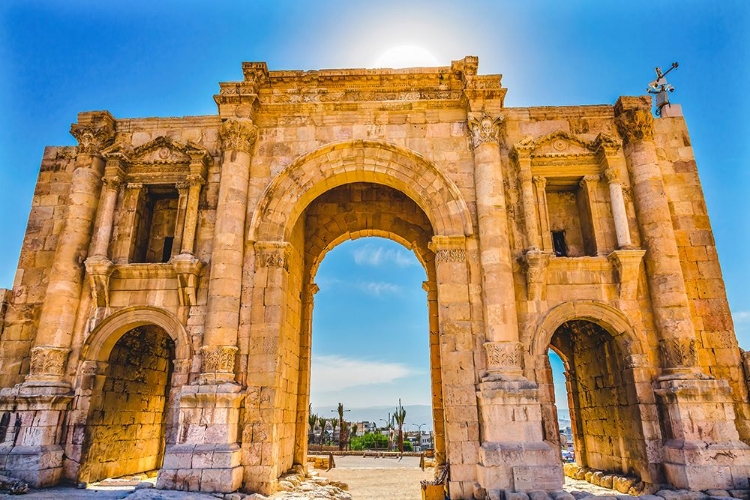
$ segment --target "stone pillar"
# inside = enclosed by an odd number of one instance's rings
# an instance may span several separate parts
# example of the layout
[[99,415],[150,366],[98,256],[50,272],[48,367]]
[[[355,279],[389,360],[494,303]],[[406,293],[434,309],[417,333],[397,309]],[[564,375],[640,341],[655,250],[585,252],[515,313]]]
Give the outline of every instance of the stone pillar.
[[621,97],[615,106],[616,123],[625,143],[624,149],[632,181],[636,212],[646,252],[645,259],[654,317],[659,336],[663,371],[655,383],[655,391],[659,399],[663,425],[663,465],[668,481],[674,486],[691,490],[747,488],[750,471],[750,447],[739,440],[730,388],[726,380],[712,380],[701,372],[697,362],[695,335],[666,192],[653,139],[654,129],[650,96],[637,97]]
[[480,437],[479,420],[475,395],[475,341],[473,337],[471,311],[469,304],[469,276],[466,255],[466,239],[462,236],[434,236],[430,245],[435,255],[436,278],[439,326],[441,369],[445,423],[445,442],[447,459],[451,468],[449,487],[449,497],[456,499],[471,499],[476,479],[476,470]]
[[185,224],[186,214],[188,206],[188,198],[190,182],[186,181],[181,181],[174,184],[178,192],[177,212],[175,224],[175,230],[172,251],[170,256],[170,260],[182,253],[181,250],[183,246],[183,237],[186,229]]
[[[208,289],[206,324],[201,351],[202,369],[197,385],[182,387],[179,414],[180,429],[177,443],[166,448],[163,468],[159,472],[157,487],[162,488],[225,493],[237,490],[242,485],[242,474],[239,423],[240,416],[245,397],[241,386],[235,382],[235,363],[239,322],[241,282],[245,240],[245,226],[250,162],[257,131],[250,121],[227,120],[223,123],[220,134],[224,153],[221,174]],[[194,178],[189,190],[184,228],[193,227],[183,238],[183,249],[193,251],[195,224],[190,222],[191,217],[197,219],[197,209],[200,181]],[[186,252],[175,258],[177,264],[183,259],[195,259]]]
[[138,208],[147,192],[147,188],[141,183],[126,183],[124,192],[121,212],[118,224],[118,232],[113,252],[113,262],[117,264],[126,264],[130,261],[138,230],[137,223]]
[[12,419],[15,435],[9,445],[0,447],[0,465],[9,475],[27,480],[34,488],[56,485],[62,475],[63,450],[61,444],[64,416],[72,397],[70,384],[65,377],[66,367],[81,292],[83,275],[82,268],[91,241],[94,219],[99,201],[104,163],[98,152],[114,137],[115,120],[108,112],[79,113],[79,123],[73,125],[70,132],[80,141],[68,197],[67,214],[60,234],[38,327],[31,352],[30,370],[24,383],[0,392],[0,411],[7,411]]
[[619,99],[615,109],[617,126],[625,141],[624,150],[633,183],[633,192],[637,216],[646,252],[645,259],[655,321],[660,340],[664,376],[694,376],[699,373],[695,350],[695,337],[691,314],[667,197],[653,140],[653,122],[650,99],[628,98]]
[[429,331],[431,386],[431,395],[434,429],[434,440],[435,460],[438,465],[442,465],[446,462],[445,447],[445,415],[443,399],[440,346],[437,287],[435,281],[424,281],[423,288],[427,293],[429,324]]
[[35,338],[30,371],[24,383],[25,387],[43,386],[47,389],[66,394],[70,389],[70,384],[64,380],[65,368],[80,298],[83,277],[82,268],[91,241],[93,225],[101,189],[104,162],[98,152],[113,138],[115,122],[111,115],[105,112],[79,114],[79,123],[72,126],[71,133],[78,139],[79,143],[68,199],[67,214],[58,242]]
[[212,259],[208,288],[208,299],[205,330],[202,350],[204,363],[200,379],[200,384],[214,384],[234,381],[234,363],[227,365],[205,363],[209,359],[236,351],[239,322],[240,302],[245,236],[245,225],[250,163],[257,132],[251,121],[228,120],[223,123],[220,134],[224,151],[212,251]]
[[517,163],[519,178],[521,185],[522,204],[526,231],[527,243],[526,252],[540,252],[540,239],[536,208],[536,201],[534,195],[534,190],[532,182],[531,161],[528,151],[516,148],[514,148],[514,156]]
[[311,363],[312,333],[312,314],[314,306],[314,295],[319,291],[319,287],[314,283],[309,283],[303,288],[302,299],[302,317],[299,368],[299,389],[297,393],[297,415],[294,460],[295,464],[306,464],[308,445],[308,422],[310,398]]
[[202,186],[205,182],[201,176],[191,174],[188,179],[187,205],[186,209],[181,242],[181,254],[193,254],[194,249],[197,226],[199,203],[200,194]]
[[615,167],[609,167],[604,171],[604,175],[609,187],[611,206],[614,222],[617,240],[618,249],[628,249],[632,247],[632,244],[626,210],[620,178],[620,171]]
[[474,150],[475,172],[475,182],[478,224],[480,259],[482,274],[482,297],[487,355],[488,376],[498,378],[519,378],[522,374],[520,368],[512,365],[494,363],[497,357],[488,355],[504,348],[505,344],[515,346],[518,342],[518,324],[509,237],[503,178],[498,140],[499,126],[502,118],[493,119],[486,114],[477,119],[470,119],[469,122]]

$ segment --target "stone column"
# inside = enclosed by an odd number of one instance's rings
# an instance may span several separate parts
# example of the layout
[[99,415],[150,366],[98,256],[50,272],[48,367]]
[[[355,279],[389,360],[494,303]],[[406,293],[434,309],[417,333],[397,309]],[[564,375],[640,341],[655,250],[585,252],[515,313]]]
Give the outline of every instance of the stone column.
[[662,452],[664,470],[668,481],[675,487],[694,490],[747,488],[750,469],[750,447],[739,439],[730,387],[726,380],[713,380],[701,372],[697,359],[695,335],[666,192],[654,143],[654,122],[651,112],[651,98],[644,97],[621,97],[615,106],[616,124],[625,142],[624,149],[632,181],[636,212],[646,252],[645,258],[654,318],[659,336],[663,373],[654,384],[662,414],[664,446]]
[[147,194],[147,188],[141,183],[127,183],[125,187],[120,218],[118,222],[118,231],[113,252],[113,262],[117,264],[124,264],[129,263],[137,234],[137,219],[138,209],[143,197]]
[[[240,440],[240,416],[245,397],[241,386],[235,382],[235,363],[239,322],[241,283],[245,241],[245,227],[250,161],[257,132],[251,121],[228,120],[223,123],[220,134],[223,150],[223,157],[212,252],[205,329],[201,351],[202,369],[197,385],[183,387],[180,398],[178,442],[166,448],[163,468],[159,471],[157,486],[163,488],[210,492],[233,492],[242,485],[242,474]],[[193,251],[195,223],[190,222],[191,218],[197,220],[198,196],[201,183],[193,178],[188,195],[185,228],[192,227],[192,234],[183,235],[183,249]],[[196,260],[186,252],[175,258],[176,266]]]
[[115,122],[110,113],[94,112],[79,115],[79,123],[72,126],[71,133],[78,139],[79,143],[68,199],[67,214],[59,238],[52,267],[31,355],[31,368],[24,385],[28,387],[40,386],[66,393],[70,390],[70,384],[64,380],[65,368],[80,298],[83,277],[82,268],[91,241],[93,225],[101,189],[104,162],[98,152],[113,138]]
[[551,253],[554,251],[549,221],[549,216],[546,192],[546,187],[547,181],[546,177],[540,176],[534,176],[532,179],[536,189],[536,199],[538,200],[540,227],[542,235],[542,251],[546,253]]
[[193,254],[194,249],[197,226],[199,203],[200,194],[202,186],[205,182],[201,176],[195,175],[190,175],[188,179],[187,207],[185,213],[184,227],[181,242],[181,254]]
[[610,166],[605,169],[603,174],[608,184],[610,195],[611,206],[614,222],[617,240],[618,249],[628,249],[632,248],[632,244],[621,182],[620,181],[620,170],[616,167]]
[[178,192],[177,213],[175,224],[175,230],[172,251],[170,257],[172,259],[180,255],[183,244],[183,238],[185,231],[185,225],[186,213],[188,206],[188,196],[190,184],[188,181],[181,181],[174,184]]
[[540,239],[536,208],[536,203],[532,181],[531,164],[531,160],[528,151],[516,147],[513,151],[517,163],[519,178],[521,185],[522,205],[523,209],[527,240],[526,252],[540,252]]
[[302,317],[299,368],[299,389],[297,393],[297,415],[294,460],[294,464],[305,464],[308,450],[308,422],[310,398],[311,363],[312,331],[312,314],[314,306],[314,295],[319,291],[319,287],[314,283],[309,283],[303,288],[302,297]]
[[488,376],[493,377],[519,378],[522,374],[520,366],[493,363],[498,359],[492,354],[507,348],[513,350],[517,348],[519,337],[514,284],[502,168],[498,140],[499,127],[502,117],[493,119],[485,114],[478,119],[470,118],[469,122],[474,150],[475,180],[480,258],[482,274],[482,296],[487,358]]
[[[224,152],[222,165],[212,251],[205,330],[202,351],[204,362],[200,380],[201,384],[233,382],[235,378],[233,356],[237,349],[245,234],[245,226],[250,163],[257,132],[251,121],[228,120],[223,123],[220,133]],[[232,364],[208,363],[207,360],[232,357]],[[189,238],[184,240],[194,240],[194,234]]]
[[99,201],[104,163],[98,152],[114,137],[115,119],[107,112],[79,113],[79,123],[73,125],[70,132],[80,141],[68,195],[67,215],[60,233],[39,323],[31,353],[30,370],[24,383],[0,393],[0,411],[8,412],[12,420],[15,434],[10,448],[3,451],[2,469],[11,476],[26,480],[33,487],[43,487],[55,485],[62,477],[63,450],[61,446],[62,428],[68,406],[72,398],[70,383],[66,379],[66,365],[81,294],[83,274],[82,266],[91,242],[94,220]]
[[616,123],[625,142],[624,150],[633,184],[633,193],[638,222],[646,252],[645,259],[655,323],[659,334],[664,376],[693,376],[700,372],[697,366],[694,329],[671,216],[668,199],[658,162],[655,144],[650,100],[634,98],[621,98],[615,107]]
[[[589,220],[582,220],[585,218],[581,216],[581,224],[587,224],[589,231],[584,230],[584,242],[586,249],[586,253],[590,255],[602,255],[602,231],[599,226],[600,220],[599,214],[597,209],[598,205],[597,198],[597,187],[600,180],[600,175],[587,175],[582,177],[579,186],[585,195],[583,202],[584,207],[581,207],[581,202],[579,198],[579,213]],[[589,232],[589,238],[587,242],[585,236],[587,232]],[[586,210],[583,214],[581,209]]]

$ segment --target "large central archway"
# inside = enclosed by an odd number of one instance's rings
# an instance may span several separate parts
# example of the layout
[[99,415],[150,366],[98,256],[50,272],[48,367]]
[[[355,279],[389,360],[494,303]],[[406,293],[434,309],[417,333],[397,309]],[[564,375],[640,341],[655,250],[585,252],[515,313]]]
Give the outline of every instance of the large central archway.
[[[465,260],[465,240],[472,232],[469,213],[457,187],[422,156],[388,145],[363,141],[329,146],[295,161],[272,181],[252,219],[249,235],[254,251],[247,266],[251,300],[250,326],[245,337],[240,339],[240,356],[246,356],[248,394],[245,427],[243,446],[251,457],[245,487],[264,489],[293,464],[306,460],[310,371],[311,333],[315,272],[326,253],[343,241],[366,236],[379,236],[391,239],[414,251],[428,275],[425,285],[429,307],[429,334],[436,452],[443,461],[450,452],[451,440],[444,405],[444,379],[441,349],[443,324],[467,337],[459,343],[452,339],[448,352],[466,350],[466,365],[449,373],[452,390],[473,394],[476,374],[471,353],[473,349],[469,324],[468,270]],[[463,421],[456,423],[456,462],[461,465],[460,441],[478,432],[477,402],[454,399]],[[466,307],[440,307],[441,275],[444,286],[450,286],[450,300]],[[267,445],[256,443],[255,436],[268,436]],[[261,483],[256,483],[259,469],[266,473]],[[436,246],[435,241],[451,245],[449,250]],[[440,262],[448,266],[440,275]],[[473,466],[464,469],[473,475]]]

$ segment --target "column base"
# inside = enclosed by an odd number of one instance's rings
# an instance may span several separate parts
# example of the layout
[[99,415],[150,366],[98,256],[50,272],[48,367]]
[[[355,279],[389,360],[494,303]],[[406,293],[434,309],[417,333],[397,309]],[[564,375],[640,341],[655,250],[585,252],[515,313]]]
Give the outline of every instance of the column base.
[[479,452],[479,462],[477,466],[477,475],[480,486],[489,492],[494,490],[525,491],[539,490],[558,491],[562,489],[563,475],[561,459],[558,451],[543,439],[542,416],[537,384],[524,378],[508,381],[495,380],[481,383],[477,395],[479,403],[481,428],[483,439]]
[[179,444],[168,446],[165,452],[164,463],[158,475],[156,487],[160,489],[224,493],[232,493],[242,486],[243,469],[241,465],[241,451],[238,443],[230,444]]
[[33,488],[41,488],[54,486],[59,483],[63,475],[63,448],[59,445],[42,445],[40,446],[22,446],[0,447],[0,470],[12,477],[26,482]]
[[238,442],[239,432],[239,414],[245,395],[238,384],[184,386],[180,398],[178,443],[167,446],[164,456],[164,462],[157,479],[157,488],[216,493],[232,493],[242,486],[243,470],[241,463],[241,450]]
[[748,480],[750,473],[750,446],[740,441],[735,422],[734,406],[730,396],[731,389],[726,381],[701,378],[688,379],[682,378],[661,379],[657,382],[655,391],[659,398],[665,422],[667,440],[663,447],[663,465],[668,482],[675,487],[694,491],[712,489],[746,489],[750,487]]

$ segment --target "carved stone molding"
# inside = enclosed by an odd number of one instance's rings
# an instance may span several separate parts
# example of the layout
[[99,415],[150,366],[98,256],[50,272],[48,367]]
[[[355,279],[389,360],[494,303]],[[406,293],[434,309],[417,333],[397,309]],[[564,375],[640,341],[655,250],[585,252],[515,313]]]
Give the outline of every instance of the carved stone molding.
[[652,141],[654,137],[654,120],[652,115],[650,109],[637,108],[633,109],[622,110],[615,120],[619,132],[626,144],[642,141]]
[[444,249],[436,251],[435,263],[460,263],[466,261],[466,251],[463,249]]
[[181,254],[174,257],[171,261],[177,276],[178,294],[181,306],[193,306],[197,304],[197,297],[196,292],[201,270],[203,265],[202,262],[190,254]]
[[56,380],[62,377],[64,373],[65,366],[70,349],[57,347],[45,346],[39,346],[31,349],[30,371],[29,376],[34,379],[51,379]]
[[200,350],[202,351],[203,365],[202,372],[205,374],[234,374],[235,355],[238,350],[237,346],[205,346]]
[[289,243],[283,242],[255,242],[256,260],[256,267],[262,267],[281,268],[288,272],[289,268],[289,255],[290,247]]
[[637,299],[637,289],[640,272],[641,263],[645,254],[646,250],[615,250],[607,257],[616,269],[620,300],[632,301]]
[[314,302],[314,297],[320,290],[319,286],[314,283],[309,283],[304,286],[302,296],[303,302],[310,303]]
[[612,156],[616,154],[621,147],[621,143],[617,140],[609,135],[604,133],[599,133],[592,143],[595,148],[602,154],[605,156]]
[[603,172],[602,176],[606,180],[608,184],[621,184],[620,178],[621,172],[619,168],[614,166],[608,166]]
[[690,368],[695,366],[697,361],[696,346],[696,341],[692,338],[672,338],[662,339],[658,342],[664,368]]
[[503,341],[499,342],[486,342],[483,344],[486,352],[488,370],[493,371],[519,371],[522,369],[523,353],[523,345],[521,342],[509,341]]
[[121,184],[123,180],[121,176],[104,176],[102,180],[104,188],[109,190],[118,191]]
[[479,118],[473,117],[469,117],[468,122],[469,129],[471,133],[473,147],[476,148],[485,143],[498,143],[500,126],[505,117],[501,115],[494,119],[486,113]]
[[85,264],[86,271],[89,277],[92,298],[97,307],[109,307],[109,284],[110,278],[115,269],[115,265],[105,256],[95,255],[86,259]]
[[546,296],[547,272],[550,256],[550,254],[542,252],[530,252],[525,253],[522,259],[522,263],[526,273],[527,285],[527,296],[528,300],[545,300]]
[[546,177],[542,176],[533,176],[532,180],[540,193],[546,190],[547,181]]
[[257,128],[250,120],[227,120],[222,123],[219,133],[221,143],[223,151],[241,151],[251,155],[257,136]]

